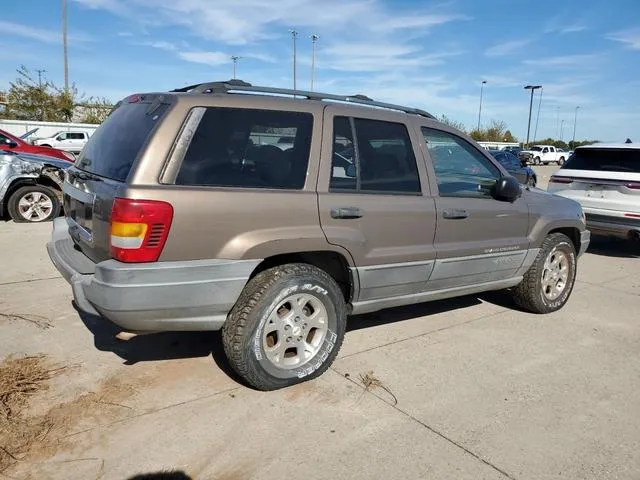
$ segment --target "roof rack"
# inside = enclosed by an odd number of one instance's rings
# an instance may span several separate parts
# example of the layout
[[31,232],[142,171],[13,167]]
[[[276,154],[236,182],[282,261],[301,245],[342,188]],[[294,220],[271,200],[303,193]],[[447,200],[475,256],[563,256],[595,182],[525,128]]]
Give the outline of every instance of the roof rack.
[[420,109],[376,101],[364,95],[360,94],[346,96],[298,90],[268,87],[254,86],[247,82],[237,79],[232,80],[200,83],[171,90],[171,92],[196,93],[230,93],[234,91],[286,95],[320,101],[329,100],[389,109],[422,116],[434,119],[436,118],[430,113]]

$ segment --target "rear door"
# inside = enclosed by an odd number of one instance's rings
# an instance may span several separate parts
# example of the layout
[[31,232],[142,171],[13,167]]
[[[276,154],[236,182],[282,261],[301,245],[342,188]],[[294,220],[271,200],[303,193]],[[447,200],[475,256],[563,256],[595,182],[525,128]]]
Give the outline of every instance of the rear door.
[[526,201],[521,197],[512,203],[494,199],[491,194],[492,187],[503,174],[496,164],[478,148],[455,132],[435,122],[429,122],[421,128],[429,160],[428,167],[435,184],[431,188],[438,191],[436,198],[437,226],[435,241],[437,259],[429,284],[432,289],[452,288],[504,280],[516,275],[528,252],[529,211]]
[[136,160],[143,151],[147,141],[169,108],[169,104],[156,102],[152,96],[147,97],[136,97],[135,101],[122,103],[99,127],[78,158],[74,166],[69,169],[66,181],[63,185],[63,198],[65,215],[69,224],[69,231],[76,244],[88,257],[97,262],[110,258],[110,217],[114,198],[123,193],[129,176]]
[[435,205],[430,193],[425,166],[417,146],[419,138],[406,120],[406,115],[342,106],[328,106],[325,110],[321,167],[318,184],[319,211],[322,228],[329,242],[347,249],[355,263],[360,285],[360,296],[355,301],[365,301],[412,294],[425,291],[435,258],[433,243],[435,228]]

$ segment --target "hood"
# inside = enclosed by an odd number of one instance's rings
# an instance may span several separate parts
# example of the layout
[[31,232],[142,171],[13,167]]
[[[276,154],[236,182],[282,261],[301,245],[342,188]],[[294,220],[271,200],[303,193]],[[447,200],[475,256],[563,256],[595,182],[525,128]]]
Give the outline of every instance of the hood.
[[4,157],[17,158],[26,162],[42,165],[47,165],[54,166],[61,169],[66,169],[74,164],[69,161],[65,161],[58,158],[40,154],[5,152],[0,155],[0,162],[4,162]]

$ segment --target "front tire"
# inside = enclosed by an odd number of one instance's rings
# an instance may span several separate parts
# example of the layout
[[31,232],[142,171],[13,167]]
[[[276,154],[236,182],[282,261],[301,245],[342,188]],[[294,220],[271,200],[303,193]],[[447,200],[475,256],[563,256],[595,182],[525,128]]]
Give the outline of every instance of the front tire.
[[259,390],[275,390],[317,377],[326,371],[335,359],[343,341],[347,315],[343,293],[333,278],[321,269],[307,264],[288,264],[265,270],[249,281],[236,304],[231,311],[222,331],[224,350],[233,370],[251,386]]
[[535,157],[533,162],[535,166],[536,165],[540,165],[541,161],[540,157]]
[[548,236],[543,242],[540,250],[533,264],[526,273],[521,283],[512,290],[515,303],[522,308],[533,313],[550,313],[561,309],[566,303],[574,287],[577,268],[577,260],[575,248],[572,242],[565,234],[555,233]]
[[565,163],[565,159],[564,157],[560,157],[558,161],[558,165],[561,166],[563,166]]
[[38,223],[50,221],[58,216],[61,208],[59,199],[56,191],[48,187],[41,185],[28,185],[17,189],[10,197],[7,205],[8,213],[15,223]]

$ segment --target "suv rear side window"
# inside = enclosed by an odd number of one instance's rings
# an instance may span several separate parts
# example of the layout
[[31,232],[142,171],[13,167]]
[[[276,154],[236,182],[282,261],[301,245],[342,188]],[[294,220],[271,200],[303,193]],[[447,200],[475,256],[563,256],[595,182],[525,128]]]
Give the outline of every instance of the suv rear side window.
[[122,182],[126,180],[134,162],[140,153],[157,124],[169,107],[165,104],[153,105],[149,103],[123,103],[114,110],[93,134],[82,151],[76,163],[76,167],[88,172]]
[[576,149],[567,162],[562,168],[562,170],[585,170],[600,171],[621,172],[640,173],[640,149],[626,149],[586,148],[584,149]]
[[355,128],[356,148],[354,148],[352,127],[350,119],[343,117],[334,117],[333,160],[330,188],[333,191],[349,191],[365,193],[382,193],[417,194],[421,193],[420,180],[412,144],[406,126],[402,124],[382,121],[356,118],[352,121]]
[[[313,123],[313,117],[311,113],[212,107],[206,108],[188,147],[176,180],[177,185],[190,185],[247,188],[300,189],[304,186],[309,158]],[[290,142],[279,142],[282,137],[288,138]]]

